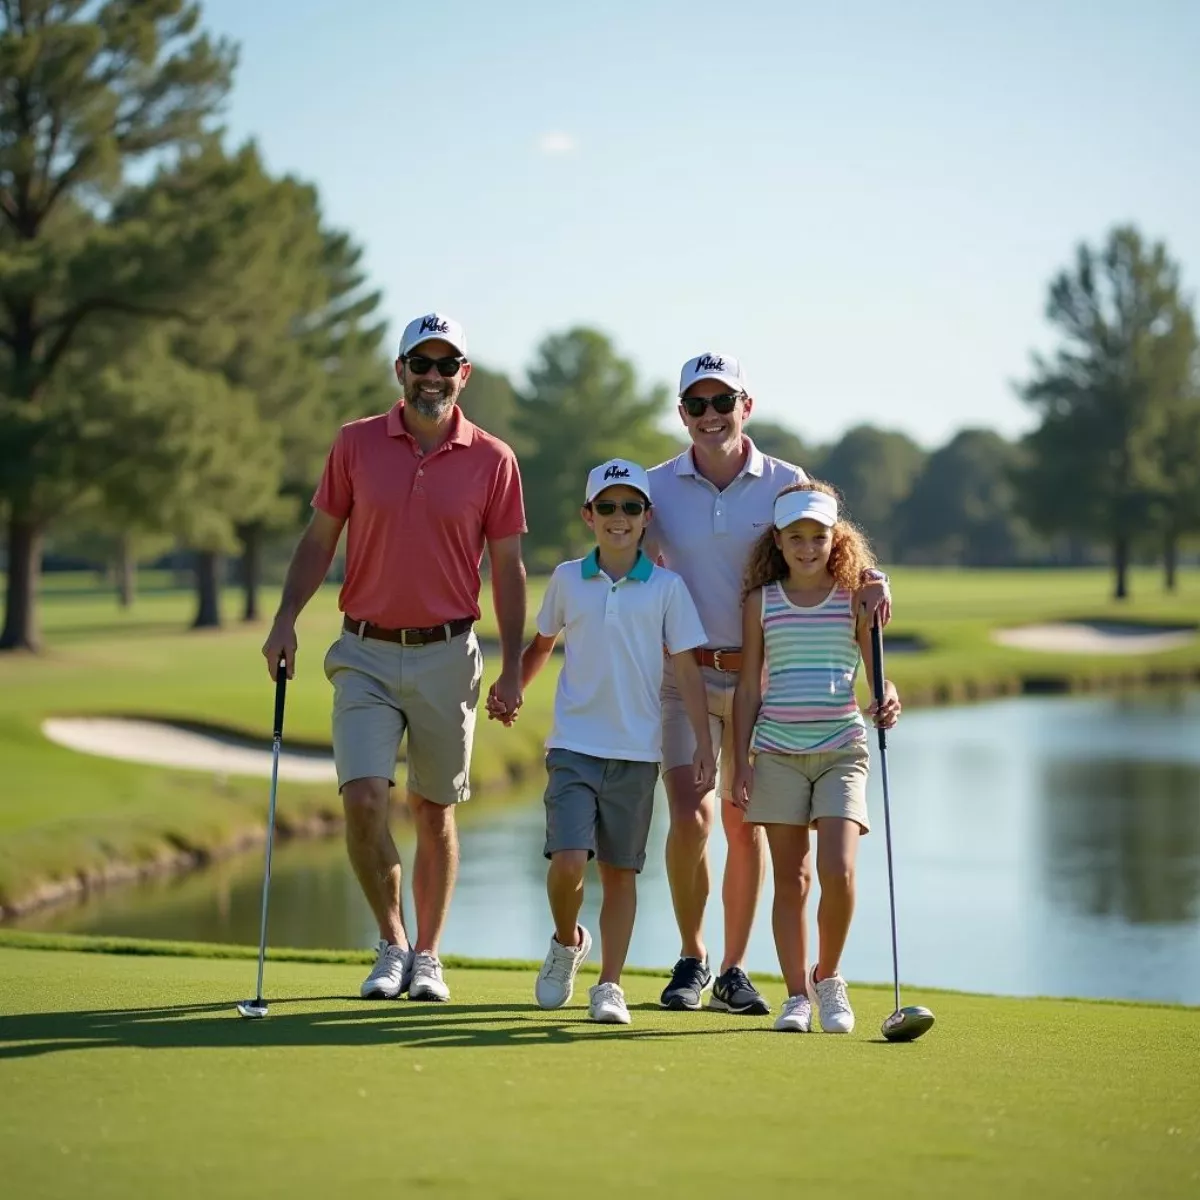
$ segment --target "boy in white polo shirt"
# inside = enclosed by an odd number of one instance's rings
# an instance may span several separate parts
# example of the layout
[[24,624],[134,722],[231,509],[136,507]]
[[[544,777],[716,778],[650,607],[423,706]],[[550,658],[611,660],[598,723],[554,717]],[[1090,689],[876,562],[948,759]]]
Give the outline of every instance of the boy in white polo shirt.
[[596,856],[603,890],[601,914],[602,969],[599,982],[589,990],[589,1018],[598,1022],[628,1024],[631,1018],[619,982],[631,938],[636,908],[636,876],[643,867],[661,756],[661,687],[665,650],[673,663],[677,688],[693,727],[697,745],[693,760],[697,785],[711,787],[715,769],[703,679],[691,650],[706,643],[706,633],[682,578],[645,557],[640,548],[650,516],[649,484],[644,469],[631,462],[614,458],[589,473],[582,516],[595,535],[596,546],[587,557],[561,563],[551,576],[537,620],[537,633],[522,656],[522,686],[526,688],[548,660],[559,635],[565,633],[565,659],[558,681],[552,730],[547,739],[546,839],[547,889],[555,931],[534,991],[542,1008],[559,1008],[571,1000],[576,973],[591,949],[591,934],[578,924],[586,863]]

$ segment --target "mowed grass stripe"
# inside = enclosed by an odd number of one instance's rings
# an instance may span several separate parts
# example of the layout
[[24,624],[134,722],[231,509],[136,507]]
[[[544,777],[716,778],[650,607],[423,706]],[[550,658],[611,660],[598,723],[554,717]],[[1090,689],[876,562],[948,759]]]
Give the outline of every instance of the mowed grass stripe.
[[660,980],[628,979],[634,1024],[626,1029],[597,1027],[585,1021],[582,993],[568,1009],[545,1013],[531,1006],[532,975],[481,969],[451,971],[454,1001],[442,1006],[357,1001],[361,965],[276,963],[270,973],[271,1015],[263,1022],[240,1021],[231,1005],[253,988],[253,965],[243,961],[0,949],[0,1151],[7,1195],[48,1197],[348,1195],[370,1188],[454,1196],[686,1195],[693,1192],[780,1196],[826,1187],[846,1196],[1190,1196],[1200,1178],[1200,1023],[1190,1010],[912,993],[936,1009],[939,1025],[919,1043],[899,1047],[876,1041],[886,993],[851,989],[861,1022],[851,1038],[769,1033],[770,1019],[663,1013],[654,1004]]

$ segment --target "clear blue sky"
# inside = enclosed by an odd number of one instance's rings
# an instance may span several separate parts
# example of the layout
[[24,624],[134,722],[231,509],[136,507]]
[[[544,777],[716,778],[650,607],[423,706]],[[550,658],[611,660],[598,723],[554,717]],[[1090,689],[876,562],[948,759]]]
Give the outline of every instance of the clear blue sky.
[[683,359],[710,348],[743,358],[761,414],[785,421],[819,442],[862,420],[904,430],[931,447],[965,424],[985,424],[1013,436],[1031,423],[1010,385],[1051,335],[1042,315],[1047,282],[1083,239],[1097,243],[1114,223],[1134,220],[1147,236],[1165,239],[1192,290],[1200,283],[1200,4],[1187,0],[938,0],[864,0],[842,4],[691,0],[510,0],[204,0],[206,27],[242,45],[227,125],[235,142],[254,136],[272,170],[293,172],[319,185],[328,222],[353,231],[397,333],[407,318],[437,307],[464,321],[475,361],[521,376],[542,336],[580,322],[605,330],[645,377],[674,385]]

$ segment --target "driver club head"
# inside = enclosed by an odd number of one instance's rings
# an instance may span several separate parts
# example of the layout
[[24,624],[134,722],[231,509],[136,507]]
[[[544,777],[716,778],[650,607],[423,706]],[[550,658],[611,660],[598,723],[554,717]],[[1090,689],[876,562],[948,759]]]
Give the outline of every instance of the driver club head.
[[884,1038],[891,1042],[912,1042],[928,1031],[934,1023],[934,1016],[929,1009],[921,1006],[906,1006],[892,1013],[882,1024],[881,1031]]
[[266,1017],[268,1013],[268,1006],[265,1000],[259,999],[240,1001],[236,1007],[240,1016],[247,1019],[261,1019]]

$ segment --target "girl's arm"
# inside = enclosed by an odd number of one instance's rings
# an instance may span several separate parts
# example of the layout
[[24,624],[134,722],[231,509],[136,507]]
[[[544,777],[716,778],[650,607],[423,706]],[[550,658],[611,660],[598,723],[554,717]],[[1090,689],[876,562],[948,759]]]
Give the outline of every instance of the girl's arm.
[[871,634],[873,620],[871,614],[856,595],[855,600],[856,622],[856,638],[863,661],[871,696],[871,703],[866,713],[873,718],[876,727],[887,729],[895,726],[901,711],[900,699],[894,684],[889,680],[884,679],[884,698],[882,707],[878,707],[874,694],[874,656]]
[[750,592],[744,600],[742,611],[742,630],[741,665],[733,702],[733,741],[735,760],[734,802],[744,809],[749,800],[749,793],[752,777],[749,755],[754,725],[761,705],[764,646],[761,618],[762,590],[758,588]]

